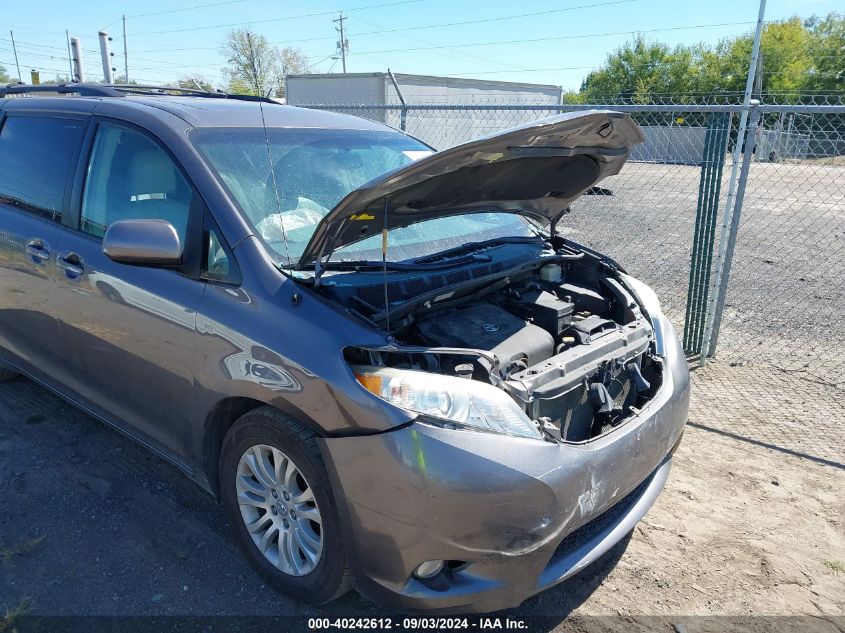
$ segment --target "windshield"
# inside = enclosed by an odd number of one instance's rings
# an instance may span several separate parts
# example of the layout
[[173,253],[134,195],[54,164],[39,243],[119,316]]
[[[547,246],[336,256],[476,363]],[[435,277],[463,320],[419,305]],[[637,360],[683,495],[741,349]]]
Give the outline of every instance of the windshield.
[[[198,128],[191,133],[191,139],[214,171],[256,233],[275,253],[281,264],[296,263],[322,218],[349,193],[377,177],[434,152],[427,146],[399,132],[360,130],[267,128],[266,132],[261,128]],[[505,213],[488,212],[438,218],[391,230],[389,234],[388,261],[398,261],[433,254],[462,244],[504,237],[533,235],[528,223],[521,217]],[[377,235],[338,249],[333,260],[381,259],[381,236]]]
[[[298,259],[320,220],[348,193],[375,178],[433,152],[429,147],[399,132],[325,129],[302,129],[268,128],[265,133],[262,128],[194,129],[191,139],[231,195],[242,213],[266,244],[274,250],[281,260],[286,260],[289,252],[292,263]],[[286,234],[289,251],[283,241]],[[274,174],[268,167],[272,162]]]
[[[468,242],[480,242],[507,237],[527,237],[536,235],[525,218],[513,214],[497,212],[484,212],[438,218],[417,223],[406,227],[396,228],[389,231],[387,261],[398,262],[422,257],[460,246]],[[382,235],[376,235],[337,249],[332,258],[332,261],[381,260]]]

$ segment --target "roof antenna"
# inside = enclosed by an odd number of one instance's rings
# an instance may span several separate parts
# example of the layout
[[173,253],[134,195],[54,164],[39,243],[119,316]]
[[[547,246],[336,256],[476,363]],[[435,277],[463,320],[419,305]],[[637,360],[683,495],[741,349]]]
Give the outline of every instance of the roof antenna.
[[[273,187],[276,206],[276,213],[279,218],[279,223],[282,233],[289,274],[292,274],[292,266],[286,232],[283,219],[281,213],[281,200],[278,187],[274,168],[269,140],[263,108],[263,100],[260,94],[258,100],[261,117],[269,168]],[[269,91],[267,97],[269,100]]]
[[383,275],[385,310],[386,327],[389,335],[390,332],[389,309],[388,283],[387,280],[387,263],[386,259],[388,244],[388,199],[386,196],[384,200],[383,217],[384,223],[382,233],[382,253]]

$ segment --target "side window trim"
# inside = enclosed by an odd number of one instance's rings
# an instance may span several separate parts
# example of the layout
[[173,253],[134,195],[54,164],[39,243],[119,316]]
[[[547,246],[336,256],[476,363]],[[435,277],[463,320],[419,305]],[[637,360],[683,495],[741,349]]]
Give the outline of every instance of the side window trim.
[[[200,276],[207,283],[218,285],[239,286],[242,284],[242,277],[239,265],[232,249],[219,227],[210,210],[206,207],[204,210],[204,218],[202,232],[201,269]],[[211,278],[205,275],[208,259],[207,246],[208,242],[206,236],[213,232],[216,236],[221,248],[225,251],[229,266],[228,277],[225,279],[219,279]]]
[[78,230],[80,224],[82,192],[84,187],[88,164],[99,124],[94,118],[90,117],[88,128],[82,142],[72,183],[67,212],[63,222],[69,229]]

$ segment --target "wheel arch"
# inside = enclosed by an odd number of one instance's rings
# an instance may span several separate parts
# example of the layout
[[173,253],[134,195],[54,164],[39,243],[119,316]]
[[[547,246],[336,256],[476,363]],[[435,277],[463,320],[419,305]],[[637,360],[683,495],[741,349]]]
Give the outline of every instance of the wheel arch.
[[286,400],[276,398],[269,402],[251,397],[239,396],[231,396],[221,400],[207,413],[203,429],[202,450],[202,469],[210,492],[217,498],[220,494],[219,471],[220,455],[224,439],[228,431],[237,420],[247,413],[261,407],[270,406],[293,417],[313,430],[318,437],[325,437],[325,433],[318,424],[297,407]]

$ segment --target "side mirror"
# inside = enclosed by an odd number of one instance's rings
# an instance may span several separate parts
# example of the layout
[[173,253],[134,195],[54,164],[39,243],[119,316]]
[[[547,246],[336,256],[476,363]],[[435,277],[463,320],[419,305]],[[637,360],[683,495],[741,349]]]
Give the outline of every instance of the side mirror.
[[176,230],[168,221],[157,219],[132,219],[116,221],[109,226],[103,238],[102,250],[113,261],[124,263],[151,266],[177,265],[181,263],[183,248]]

